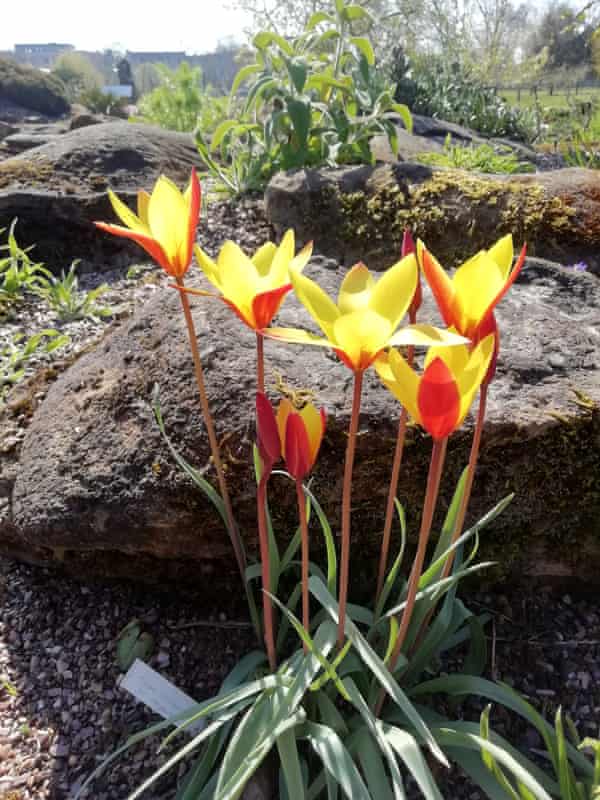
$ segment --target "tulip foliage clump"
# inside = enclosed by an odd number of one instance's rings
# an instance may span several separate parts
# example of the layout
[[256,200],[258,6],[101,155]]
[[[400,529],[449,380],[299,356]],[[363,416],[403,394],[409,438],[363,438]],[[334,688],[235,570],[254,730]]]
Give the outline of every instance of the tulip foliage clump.
[[[600,755],[595,766],[515,692],[481,677],[486,661],[484,626],[489,616],[473,614],[456,595],[460,579],[488,565],[474,563],[480,531],[511,501],[507,497],[475,525],[465,530],[466,514],[476,472],[488,393],[493,384],[500,339],[494,310],[518,276],[526,258],[524,246],[515,261],[511,235],[469,259],[450,276],[424,245],[406,233],[398,261],[377,277],[361,262],[348,271],[334,300],[310,276],[311,245],[296,253],[293,231],[288,231],[278,246],[268,242],[250,256],[232,242],[224,243],[216,261],[196,247],[196,259],[208,282],[206,289],[187,288],[185,278],[191,264],[200,207],[200,187],[194,172],[184,193],[162,176],[151,195],[140,193],[137,216],[111,193],[112,204],[124,227],[99,222],[102,230],[136,240],[172,278],[186,322],[194,368],[218,489],[184,460],[167,437],[158,401],[154,403],[157,422],[175,459],[213,503],[230,538],[260,647],[240,660],[216,696],[134,736],[91,775],[82,790],[117,756],[144,738],[165,730],[164,744],[180,743],[130,797],[135,799],[188,756],[194,759],[176,796],[182,800],[233,800],[240,797],[254,772],[266,761],[279,771],[278,796],[290,800],[345,797],[354,800],[400,800],[417,794],[431,800],[443,798],[439,787],[452,763],[460,767],[490,797],[547,800],[554,797],[590,798],[599,781]],[[255,467],[259,561],[250,563],[235,517],[235,503],[229,494],[208,400],[190,296],[221,300],[256,336]],[[265,341],[331,349],[351,375],[353,389],[343,475],[338,549],[331,525],[308,483],[327,430],[327,414],[317,403],[295,404],[287,397],[274,404],[265,387]],[[393,455],[378,566],[374,571],[371,602],[360,606],[350,599],[353,466],[365,371],[375,369],[383,388],[398,400],[398,435]],[[540,730],[556,775],[547,774],[491,730],[489,706],[477,722],[453,718],[454,698],[473,694],[510,709]],[[413,562],[405,567],[406,513],[397,498],[407,426],[411,421],[431,437],[431,460]],[[479,398],[470,456],[434,546],[429,544],[448,442]],[[287,478],[296,490],[298,527],[283,553],[268,508],[269,484],[277,475]],[[320,335],[273,325],[274,316],[292,290],[320,330]],[[444,327],[421,321],[422,278],[427,281],[439,308]],[[316,551],[310,537],[318,532],[325,542],[325,569],[313,561]],[[394,521],[401,532],[398,551],[391,553]],[[565,780],[574,790],[564,795]]]

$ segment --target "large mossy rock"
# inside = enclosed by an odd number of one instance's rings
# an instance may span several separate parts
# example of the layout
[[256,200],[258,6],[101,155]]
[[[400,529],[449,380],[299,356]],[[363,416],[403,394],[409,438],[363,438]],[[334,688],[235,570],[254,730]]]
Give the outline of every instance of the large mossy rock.
[[134,207],[138,188],[151,189],[159,174],[164,173],[182,186],[188,181],[192,166],[200,164],[191,136],[141,124],[132,124],[123,121],[96,124],[54,137],[46,143],[0,163],[0,228],[7,226],[14,217],[19,217],[19,242],[22,246],[36,244],[35,254],[52,268],[62,269],[74,258],[82,258],[99,266],[110,262],[113,267],[115,254],[124,254],[124,260],[139,260],[139,248],[124,240],[113,237],[99,237],[92,223],[96,220],[116,220],[108,200],[107,189],[112,188]]
[[[2,481],[4,520],[0,525],[0,549],[45,562],[55,558],[75,568],[138,576],[164,574],[197,577],[211,568],[221,575],[234,567],[228,540],[214,511],[174,465],[152,419],[149,406],[154,384],[159,384],[168,433],[190,461],[211,473],[207,443],[191,373],[191,363],[177,294],[166,288],[60,376],[36,410],[10,479]],[[517,495],[505,513],[484,533],[481,553],[502,559],[503,569],[516,574],[573,574],[597,579],[600,557],[600,296],[597,278],[531,259],[497,313],[502,333],[502,350],[497,379],[493,385],[470,519],[478,517],[511,491]],[[236,513],[251,548],[256,541],[253,473],[250,468],[255,384],[255,338],[221,302],[195,299],[193,305],[211,405],[215,413]],[[266,342],[267,385],[272,396],[274,384],[312,390],[328,412],[328,428],[313,487],[338,528],[343,455],[352,389],[350,372],[331,354],[319,348],[301,348]],[[371,370],[366,376],[354,482],[353,577],[373,575],[370,558],[377,552],[399,408]],[[399,488],[413,534],[418,524],[432,442],[412,427]],[[438,517],[445,509],[470,447],[470,425],[451,440]],[[272,506],[279,528],[287,535],[295,524],[294,492],[280,477],[273,480]],[[343,273],[315,260],[306,271],[334,294]],[[307,315],[292,296],[287,299],[278,320],[285,325],[307,325]],[[429,297],[422,318],[437,319]],[[22,401],[8,414],[22,412]]]
[[37,69],[20,65],[10,59],[0,58],[0,100],[4,99],[42,114],[52,116],[58,116],[68,113],[70,106],[65,94],[64,86],[60,80]]
[[454,170],[432,169],[422,165],[402,163],[318,171],[306,170],[277,174],[266,191],[266,214],[278,233],[292,226],[303,240],[313,239],[320,250],[346,264],[361,260],[375,268],[389,266],[399,255],[404,228],[410,227],[449,268],[506,233],[512,232],[517,243],[527,241],[529,254],[569,264],[582,260],[600,275],[600,170],[566,169],[543,173],[506,176],[489,176]]

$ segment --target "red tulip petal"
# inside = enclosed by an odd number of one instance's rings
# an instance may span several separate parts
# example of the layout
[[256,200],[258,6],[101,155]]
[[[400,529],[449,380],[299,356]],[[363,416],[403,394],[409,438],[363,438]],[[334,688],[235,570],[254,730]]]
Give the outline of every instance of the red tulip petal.
[[186,267],[186,271],[190,264],[194,245],[196,238],[196,232],[198,224],[201,205],[201,186],[197,176],[195,168],[192,168],[190,180],[191,191],[190,208],[188,223],[188,245]]
[[114,235],[133,240],[139,245],[170,275],[177,276],[163,249],[159,242],[147,235],[142,233],[136,232],[127,228],[96,221],[93,225],[104,231]]
[[416,253],[416,249],[414,241],[410,229],[405,229],[404,231],[401,252],[401,257],[403,258],[407,255],[414,253]]
[[443,439],[450,435],[454,430],[460,414],[460,398],[459,391],[451,372],[441,358],[435,358],[426,369],[420,382],[417,395],[417,401],[423,427],[429,432],[434,439]]
[[265,394],[258,392],[256,394],[256,409],[257,441],[262,460],[267,464],[271,465],[278,461],[281,456],[281,447],[275,414],[271,405]]
[[445,324],[449,327],[454,326],[459,332],[461,327],[461,320],[458,311],[456,294],[451,280],[436,259],[433,258],[425,248],[423,248],[421,262],[422,268],[436,301]]
[[302,480],[308,473],[311,467],[310,448],[308,437],[304,423],[300,415],[296,413],[292,413],[287,417],[286,429],[285,450],[287,471],[297,480]]
[[285,296],[292,288],[292,284],[290,283],[274,289],[258,294],[254,298],[252,303],[255,325],[257,330],[262,330],[270,325],[273,318],[279,309]]

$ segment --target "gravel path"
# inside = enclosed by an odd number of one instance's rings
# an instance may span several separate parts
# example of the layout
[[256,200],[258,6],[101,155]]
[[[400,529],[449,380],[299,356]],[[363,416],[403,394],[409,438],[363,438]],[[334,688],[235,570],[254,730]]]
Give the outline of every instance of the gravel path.
[[[231,607],[231,596],[210,608],[193,589],[136,586],[129,583],[79,583],[49,570],[0,561],[0,682],[9,681],[0,691],[0,799],[5,800],[64,800],[104,756],[114,750],[126,735],[142,728],[153,718],[119,686],[122,675],[116,663],[115,642],[122,628],[133,619],[140,620],[144,629],[154,636],[155,646],[150,664],[197,700],[211,695],[239,656],[253,647],[253,637],[244,616],[241,598],[237,608]],[[600,716],[600,599],[558,594],[544,588],[507,595],[474,596],[472,602],[495,611],[495,625],[489,629],[492,674],[522,691],[549,719],[559,704],[575,720],[581,735],[597,735]],[[157,741],[152,741],[112,768],[109,777],[98,782],[91,796],[96,800],[123,800],[156,763],[153,753]],[[539,738],[496,707],[492,715],[495,730],[525,748],[540,748]],[[478,791],[456,776],[451,797],[480,798]],[[177,775],[165,779],[150,797],[171,798]],[[475,707],[470,718],[478,718]]]

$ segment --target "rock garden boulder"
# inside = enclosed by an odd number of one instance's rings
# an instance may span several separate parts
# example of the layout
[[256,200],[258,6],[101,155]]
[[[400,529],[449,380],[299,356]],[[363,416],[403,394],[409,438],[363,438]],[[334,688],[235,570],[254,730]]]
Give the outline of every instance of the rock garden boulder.
[[[150,403],[154,385],[158,383],[167,431],[186,458],[211,475],[208,446],[194,388],[184,326],[175,290],[163,289],[130,319],[123,321],[61,375],[38,406],[11,474],[1,480],[0,550],[45,563],[58,560],[74,569],[135,576],[166,575],[196,578],[209,572],[222,576],[234,568],[228,540],[213,509],[176,468],[151,416]],[[519,281],[497,311],[503,343],[497,379],[492,386],[481,459],[470,516],[475,519],[511,491],[515,500],[483,535],[481,554],[502,559],[502,567],[514,574],[569,575],[597,579],[600,557],[600,287],[596,277],[530,258]],[[255,361],[254,338],[221,302],[194,298],[193,306],[211,405],[215,414],[236,513],[251,549],[256,542],[253,476],[249,467],[254,424]],[[344,444],[352,389],[350,373],[327,351],[266,342],[267,386],[274,397],[274,387],[312,390],[328,412],[328,429],[312,485],[338,529]],[[371,370],[366,376],[355,472],[353,578],[369,571],[378,546],[399,408]],[[418,524],[431,441],[411,427],[399,491],[413,534]],[[444,512],[470,446],[470,424],[451,440],[438,517]],[[272,506],[279,530],[289,533],[295,513],[293,490],[280,478],[273,480]],[[332,293],[338,288],[343,272],[317,256],[306,271]],[[294,297],[288,297],[278,318],[281,325],[307,325],[307,316]],[[432,301],[428,296],[422,319],[436,319]],[[6,413],[21,414],[27,399],[22,397]]]
[[85,127],[53,138],[45,144],[0,162],[0,227],[5,227],[15,217],[19,217],[20,245],[36,245],[35,254],[52,268],[62,269],[75,257],[99,264],[108,262],[115,253],[124,253],[129,260],[139,258],[139,250],[130,243],[106,237],[100,240],[91,222],[98,219],[110,219],[114,217],[107,195],[107,188],[112,188],[133,205],[138,188],[151,189],[156,178],[163,172],[181,184],[188,180],[192,166],[200,163],[191,135],[167,131],[153,126],[123,122],[110,122]]
[[43,114],[53,116],[59,116],[65,114],[69,111],[70,106],[65,94],[64,86],[60,80],[35,68],[23,66],[10,59],[0,58],[0,103],[4,100]]
[[568,264],[585,261],[592,272],[600,273],[600,171],[575,168],[535,174],[490,176],[447,169],[434,169],[419,164],[402,163],[323,170],[301,170],[275,175],[266,192],[266,214],[278,234],[293,225],[302,240],[313,239],[320,251],[348,265],[361,258],[374,269],[392,264],[399,252],[404,228],[411,227],[447,266],[455,265],[472,253],[510,231],[518,242],[527,241],[529,254]]

